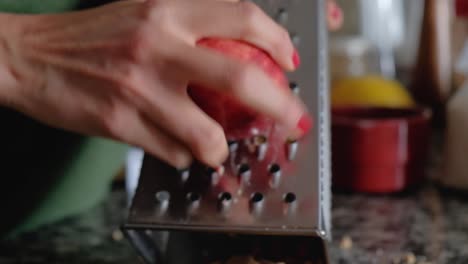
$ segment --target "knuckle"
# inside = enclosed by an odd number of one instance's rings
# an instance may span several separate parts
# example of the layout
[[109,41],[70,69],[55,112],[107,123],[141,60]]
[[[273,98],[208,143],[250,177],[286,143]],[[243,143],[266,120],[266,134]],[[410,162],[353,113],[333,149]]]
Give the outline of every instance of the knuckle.
[[126,65],[121,67],[121,69],[117,71],[117,76],[115,77],[114,88],[117,95],[127,99],[134,99],[139,98],[143,96],[145,84],[144,83],[144,78],[143,74],[139,68],[131,65]]
[[146,58],[148,58],[147,54],[148,50],[151,50],[152,41],[151,40],[150,35],[148,31],[145,26],[141,26],[141,27],[135,30],[127,39],[125,47],[128,58],[131,62],[142,62]]
[[123,140],[122,135],[124,123],[121,118],[118,109],[117,111],[117,106],[113,105],[115,106],[105,107],[106,108],[100,110],[98,114],[98,120],[99,118],[101,125],[102,123],[102,128],[105,134],[112,138],[119,140]]
[[238,6],[240,15],[243,22],[244,28],[244,34],[246,35],[253,34],[255,30],[254,29],[257,24],[258,26],[258,21],[262,11],[259,7],[252,3],[248,1],[242,1],[244,2],[239,2]]
[[221,127],[217,126],[209,126],[194,128],[191,134],[190,142],[192,150],[195,156],[203,161],[209,160],[213,153],[217,153],[216,149],[220,147],[225,141],[224,133]]
[[249,1],[243,1],[238,3],[238,6],[240,10],[240,12],[244,19],[250,20],[252,19],[256,19],[259,15],[261,11],[259,7],[253,3]]
[[189,166],[192,160],[191,155],[187,152],[180,149],[174,148],[168,154],[167,158],[169,163],[173,166],[177,168],[185,168]]
[[152,20],[156,13],[157,13],[162,10],[166,10],[164,9],[167,8],[169,1],[165,0],[146,0],[142,6],[141,4],[141,17],[146,20]]
[[138,69],[135,67],[131,65],[125,65],[121,67],[121,68],[118,72],[118,78],[119,86],[123,89],[129,89],[129,87],[133,87],[139,85],[140,74]]
[[254,70],[253,66],[247,64],[243,65],[239,64],[232,64],[226,72],[227,85],[226,86],[228,90],[227,92],[240,96],[248,92],[250,85],[249,85],[251,81]]
[[290,41],[290,37],[289,32],[285,29],[281,27],[274,41],[273,45],[273,49],[276,51],[280,52],[285,50],[285,49],[290,47],[289,43]]
[[209,128],[206,128],[204,132],[206,145],[210,146],[211,145],[217,146],[221,143],[225,142],[224,133],[221,127],[217,125]]
[[149,11],[150,13],[149,17],[150,24],[153,24],[153,26],[157,26],[159,28],[165,28],[165,27],[170,25],[174,20],[174,8],[176,3],[173,1],[169,1],[165,0],[163,1],[159,0],[156,5],[155,3]]

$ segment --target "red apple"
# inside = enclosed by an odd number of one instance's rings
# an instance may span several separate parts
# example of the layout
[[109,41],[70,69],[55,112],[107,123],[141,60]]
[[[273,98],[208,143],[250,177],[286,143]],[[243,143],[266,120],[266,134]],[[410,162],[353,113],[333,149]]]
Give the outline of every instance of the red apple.
[[[268,190],[270,185],[270,179],[267,172],[271,165],[275,163],[280,165],[283,172],[290,174],[294,172],[293,163],[287,161],[286,147],[287,131],[275,124],[274,120],[243,105],[236,99],[220,92],[212,87],[190,86],[189,94],[197,105],[222,126],[228,139],[239,141],[239,150],[230,156],[224,164],[227,177],[223,177],[218,187],[222,191],[228,191],[234,193],[239,187],[237,176],[237,164],[245,162],[245,158],[248,157],[250,168],[253,175],[252,179],[257,187],[262,186],[264,190]],[[209,38],[199,41],[197,45],[209,48],[224,55],[245,63],[255,64],[277,82],[279,89],[289,89],[287,77],[279,65],[264,51],[250,44],[241,41]],[[264,136],[267,140],[268,146],[263,159],[258,159],[258,149],[252,144],[254,136]]]
[[[222,126],[228,139],[241,139],[248,138],[257,134],[268,134],[274,124],[273,120],[246,107],[239,102],[234,98],[216,91],[207,87],[191,86],[189,89],[189,93],[196,104],[205,112]],[[250,44],[241,41],[224,39],[207,38],[199,41],[198,45],[212,49],[225,55],[243,62],[255,64],[263,70],[278,83],[278,86],[288,89],[288,81],[281,67],[264,51]]]

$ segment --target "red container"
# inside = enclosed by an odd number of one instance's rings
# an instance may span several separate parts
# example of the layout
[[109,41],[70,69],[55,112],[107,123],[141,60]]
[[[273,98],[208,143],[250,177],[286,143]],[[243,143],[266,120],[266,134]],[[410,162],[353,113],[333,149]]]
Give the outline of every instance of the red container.
[[468,17],[468,0],[456,0],[455,4],[455,8],[457,16],[464,17]]
[[424,179],[430,139],[430,122],[431,113],[428,109],[418,108],[394,109],[390,108],[361,108],[351,107],[349,108],[338,108],[332,110],[332,159],[333,183],[335,188],[354,191],[372,193],[389,193],[401,191],[408,187],[419,183]]

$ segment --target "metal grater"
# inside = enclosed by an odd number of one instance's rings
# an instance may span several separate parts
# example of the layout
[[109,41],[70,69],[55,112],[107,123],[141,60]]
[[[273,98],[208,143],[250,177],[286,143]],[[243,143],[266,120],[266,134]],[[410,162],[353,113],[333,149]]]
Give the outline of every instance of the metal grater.
[[[224,260],[230,256],[241,255],[253,255],[280,261],[284,256],[297,258],[289,263],[328,263],[326,252],[326,241],[330,236],[330,178],[328,72],[327,31],[325,0],[259,0],[253,1],[289,30],[301,56],[302,63],[299,69],[288,76],[293,90],[302,98],[313,115],[315,124],[309,135],[299,141],[285,142],[281,152],[287,160],[286,164],[272,164],[262,167],[257,166],[268,143],[268,139],[259,137],[247,142],[229,142],[231,154],[225,166],[225,174],[197,165],[186,171],[179,171],[150,156],[145,156],[140,175],[139,185],[135,194],[124,231],[146,262],[151,263],[207,263]],[[237,184],[234,189],[222,190],[216,187],[222,177],[236,177]],[[256,142],[252,150],[251,142]],[[287,166],[295,169],[286,170]]]

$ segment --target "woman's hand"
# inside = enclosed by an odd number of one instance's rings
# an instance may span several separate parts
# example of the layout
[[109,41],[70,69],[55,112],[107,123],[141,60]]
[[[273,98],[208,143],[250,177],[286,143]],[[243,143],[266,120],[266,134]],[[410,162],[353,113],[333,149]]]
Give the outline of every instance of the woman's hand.
[[341,9],[338,5],[335,0],[328,0],[327,5],[328,19],[328,23],[329,29],[333,31],[337,30],[342,27],[343,21],[343,13]]
[[195,45],[198,39],[211,36],[244,40],[264,49],[286,70],[291,71],[295,69],[293,57],[295,52],[287,31],[275,23],[255,5],[249,2],[216,1],[212,0],[128,0],[85,11],[64,14],[31,16],[5,16],[0,31],[9,37],[1,43],[3,47],[0,57],[8,62],[5,79],[14,84],[14,88],[0,90],[8,95],[0,95],[9,105],[26,114],[51,125],[80,133],[111,138],[137,146],[179,168],[188,167],[193,157],[213,167],[220,165],[228,154],[226,139],[220,126],[198,108],[187,95],[186,87],[189,82],[208,87],[221,87],[247,105],[273,118],[294,130],[305,111],[301,102],[288,91],[275,87],[275,82],[254,66],[245,65],[214,52]]

